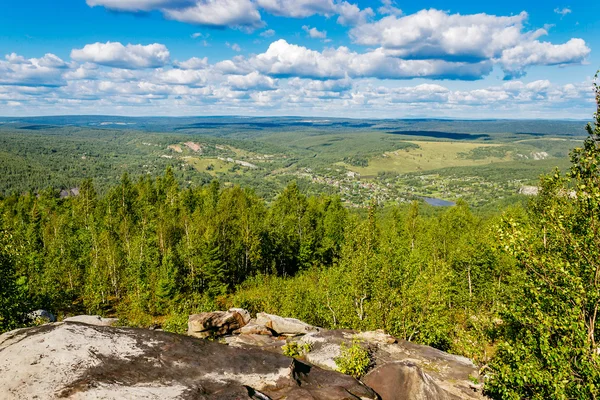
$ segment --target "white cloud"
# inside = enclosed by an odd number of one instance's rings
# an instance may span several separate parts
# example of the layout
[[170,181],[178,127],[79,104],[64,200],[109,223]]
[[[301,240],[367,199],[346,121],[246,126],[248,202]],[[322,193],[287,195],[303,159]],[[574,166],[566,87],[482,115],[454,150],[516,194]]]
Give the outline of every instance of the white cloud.
[[257,4],[263,9],[273,15],[297,18],[303,18],[318,14],[319,15],[331,16],[336,13],[336,7],[333,0],[296,0],[292,1],[288,0],[257,0]]
[[279,77],[300,77],[318,79],[339,79],[348,76],[353,78],[370,77],[385,79],[410,79],[418,77],[440,79],[478,79],[491,72],[492,65],[488,62],[473,63],[455,62],[449,62],[442,60],[406,60],[395,57],[391,57],[382,49],[378,49],[365,53],[356,53],[343,46],[336,49],[330,48],[320,52],[289,43],[282,39],[271,44],[266,52],[257,55],[249,59],[241,58],[234,63],[238,69],[244,69],[257,70],[264,74]]
[[394,15],[399,16],[403,14],[402,10],[396,7],[396,2],[392,0],[383,0],[381,1],[382,5],[383,6],[379,7],[377,11],[381,14],[386,15]]
[[185,7],[167,8],[167,7],[160,9],[167,18],[182,22],[206,26],[219,27],[232,27],[253,30],[264,26],[261,16],[254,3],[249,0],[196,0],[192,5]]
[[85,45],[83,49],[73,49],[71,52],[71,58],[76,61],[87,62],[113,67],[130,69],[145,68],[155,68],[164,66],[170,61],[170,54],[166,46],[156,43],[148,45],[135,45],[129,44],[125,46],[118,42],[113,42],[101,43],[97,43]]
[[193,0],[86,0],[86,2],[90,7],[101,6],[114,10],[127,11],[151,11],[151,10],[165,7],[179,7],[192,4]]
[[564,17],[566,15],[571,13],[573,11],[569,8],[565,7],[566,8],[555,8],[554,11],[555,13],[559,14]]
[[241,52],[242,49],[241,48],[237,43],[234,43],[232,44],[228,42],[226,42],[226,46],[237,52]]
[[581,63],[590,51],[582,39],[571,39],[568,43],[556,45],[549,42],[539,42],[539,37],[548,34],[544,28],[533,31],[522,31],[528,16],[525,12],[515,16],[505,17],[483,14],[466,15],[452,14],[442,11],[431,9],[402,17],[388,16],[372,23],[358,25],[349,32],[355,43],[367,46],[380,46],[387,51],[388,55],[408,59],[438,59],[451,61],[478,62],[486,60],[498,63],[512,76],[517,72],[522,75],[524,67],[535,65],[548,65]]
[[339,16],[337,22],[342,25],[348,26],[361,25],[367,22],[375,14],[371,8],[367,8],[363,10],[359,9],[358,5],[352,4],[345,1],[337,4],[336,9]]
[[310,28],[309,26],[305,25],[301,27],[309,36],[311,38],[315,38],[324,39],[328,36],[326,31],[320,31],[316,28]]
[[5,56],[5,61],[0,60],[0,84],[5,85],[38,86],[60,86],[64,84],[63,74],[69,66],[60,58],[53,54],[49,53],[40,58],[33,58],[27,59],[14,53]]
[[201,58],[194,57],[182,62],[175,62],[174,65],[179,68],[184,69],[204,69],[208,67],[208,59],[207,57]]
[[242,91],[255,90],[272,90],[276,89],[276,80],[266,76],[262,75],[257,72],[253,72],[246,75],[236,75],[228,76],[227,81],[227,85],[234,90]]
[[273,29],[269,29],[260,33],[260,36],[263,37],[271,37],[275,35],[275,31]]
[[522,76],[526,67],[533,65],[552,65],[573,64],[582,63],[589,54],[591,50],[587,47],[584,40],[576,38],[560,45],[555,45],[548,42],[532,41],[521,44],[503,51],[499,61],[509,76]]

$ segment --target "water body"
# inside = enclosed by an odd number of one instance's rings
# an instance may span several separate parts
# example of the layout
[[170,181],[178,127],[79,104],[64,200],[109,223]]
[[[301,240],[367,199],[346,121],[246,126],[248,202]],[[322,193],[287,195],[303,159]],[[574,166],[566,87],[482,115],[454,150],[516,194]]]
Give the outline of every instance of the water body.
[[430,205],[437,207],[446,207],[453,206],[456,204],[453,202],[441,199],[425,197],[421,197],[422,201],[423,200]]

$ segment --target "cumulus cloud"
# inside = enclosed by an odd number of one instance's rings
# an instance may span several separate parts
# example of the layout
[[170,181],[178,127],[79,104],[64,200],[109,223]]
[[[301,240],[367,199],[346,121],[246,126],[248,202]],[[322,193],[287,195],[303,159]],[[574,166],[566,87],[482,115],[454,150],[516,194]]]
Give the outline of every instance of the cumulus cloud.
[[473,63],[455,62],[449,62],[442,60],[406,60],[395,57],[391,57],[382,49],[361,53],[354,52],[343,46],[336,49],[330,48],[320,52],[289,43],[282,39],[271,44],[266,52],[257,55],[248,59],[241,58],[235,63],[239,69],[255,69],[264,74],[277,77],[299,77],[319,79],[340,79],[348,76],[353,78],[370,77],[385,79],[410,79],[415,78],[452,79],[464,79],[469,80],[478,79],[491,72],[492,65],[488,62]]
[[182,62],[175,62],[174,65],[179,68],[184,69],[204,69],[208,67],[208,59],[207,57],[201,58],[194,57]]
[[558,45],[547,42],[539,42],[539,37],[547,34],[547,30],[524,31],[524,24],[528,17],[527,13],[523,12],[516,16],[502,17],[485,14],[464,15],[431,9],[400,17],[390,15],[372,23],[361,24],[351,30],[350,35],[355,43],[367,46],[379,46],[387,51],[389,55],[407,59],[438,59],[451,61],[478,62],[489,60],[499,64],[507,71],[507,75],[515,75],[515,70],[522,74],[525,67],[533,65],[548,65],[581,63],[591,51],[582,39],[571,39],[568,43]]
[[525,68],[532,65],[558,65],[582,63],[591,51],[587,46],[584,40],[576,38],[558,46],[548,42],[533,41],[523,43],[503,51],[499,59],[499,61],[507,73],[507,77],[516,77],[523,76]]
[[249,0],[196,0],[193,4],[185,7],[161,8],[161,10],[167,18],[182,22],[206,26],[219,27],[233,27],[253,30],[264,26],[261,16],[254,3]]
[[339,24],[348,26],[361,25],[367,22],[375,14],[371,8],[367,8],[362,10],[355,4],[352,4],[345,1],[337,4],[336,9],[339,16],[337,20]]
[[338,22],[344,25],[354,25],[365,22],[375,14],[370,8],[362,10],[355,4],[337,0],[190,0],[86,0],[89,6],[101,6],[115,11],[136,12],[143,12],[158,10],[167,18],[186,23],[215,27],[232,27],[252,31],[265,25],[261,18],[260,9],[277,16],[296,18],[304,18],[316,15],[330,17],[334,15],[339,15]]
[[266,90],[272,90],[276,89],[276,80],[266,76],[261,75],[257,72],[253,72],[246,75],[236,75],[228,76],[227,81],[227,85],[234,90],[240,91],[257,90],[263,91]]
[[320,31],[316,28],[312,28],[306,25],[305,24],[302,28],[308,35],[311,38],[325,39],[327,36],[327,32],[325,31]]
[[34,86],[60,86],[64,84],[63,74],[68,66],[62,59],[53,54],[49,53],[40,58],[26,58],[15,53],[5,56],[5,61],[0,60],[0,84],[7,85]]
[[166,18],[186,23],[214,27],[231,27],[251,30],[264,26],[255,3],[251,0],[87,0],[88,6],[102,6],[111,10],[133,12],[159,10]]
[[129,44],[125,46],[118,42],[112,42],[88,44],[81,49],[73,49],[71,52],[71,58],[76,61],[89,62],[101,65],[113,67],[129,69],[162,67],[168,63],[170,59],[170,54],[166,46],[156,43],[148,45],[135,45]]
[[318,14],[319,15],[332,16],[335,12],[336,7],[333,0],[296,0],[292,1],[286,0],[257,0],[257,4],[263,9],[273,15],[297,18],[303,18]]

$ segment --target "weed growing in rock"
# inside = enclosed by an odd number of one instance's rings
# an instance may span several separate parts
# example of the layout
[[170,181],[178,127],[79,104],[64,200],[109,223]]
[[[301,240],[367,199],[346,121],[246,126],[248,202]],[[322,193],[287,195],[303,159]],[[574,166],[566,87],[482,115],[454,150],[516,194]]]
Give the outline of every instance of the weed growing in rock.
[[360,341],[356,339],[354,339],[351,346],[349,347],[344,343],[341,344],[341,354],[335,360],[339,372],[358,378],[365,374],[371,362],[371,357],[368,351],[362,347]]
[[310,343],[299,344],[298,342],[293,341],[289,342],[282,346],[283,354],[286,356],[295,358],[303,356],[310,352],[312,348]]

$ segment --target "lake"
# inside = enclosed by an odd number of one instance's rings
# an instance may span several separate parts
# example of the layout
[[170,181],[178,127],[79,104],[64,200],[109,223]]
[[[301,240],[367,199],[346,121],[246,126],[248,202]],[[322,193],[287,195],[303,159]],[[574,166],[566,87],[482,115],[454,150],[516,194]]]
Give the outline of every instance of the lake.
[[435,198],[423,197],[419,197],[423,200],[430,205],[438,207],[445,207],[454,206],[455,204],[456,203],[449,201]]

